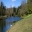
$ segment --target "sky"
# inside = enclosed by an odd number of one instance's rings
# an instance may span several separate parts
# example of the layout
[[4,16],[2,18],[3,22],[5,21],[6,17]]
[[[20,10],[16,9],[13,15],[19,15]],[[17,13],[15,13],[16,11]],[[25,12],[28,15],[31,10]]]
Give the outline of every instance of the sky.
[[15,6],[16,7],[20,6],[23,1],[27,2],[25,1],[27,0],[1,0],[7,8]]

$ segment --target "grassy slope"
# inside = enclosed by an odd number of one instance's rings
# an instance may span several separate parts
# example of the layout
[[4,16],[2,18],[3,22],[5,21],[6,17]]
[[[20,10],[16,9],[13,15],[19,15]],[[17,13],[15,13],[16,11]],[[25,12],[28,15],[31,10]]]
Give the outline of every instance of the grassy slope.
[[29,14],[26,18],[25,16],[24,19],[17,22],[12,28],[7,31],[8,32],[32,32],[32,13],[30,16]]

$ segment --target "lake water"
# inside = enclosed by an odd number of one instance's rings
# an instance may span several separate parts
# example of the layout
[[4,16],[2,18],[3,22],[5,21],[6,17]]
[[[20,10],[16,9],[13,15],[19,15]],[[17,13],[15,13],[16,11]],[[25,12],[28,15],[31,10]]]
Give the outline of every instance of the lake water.
[[[14,21],[22,20],[21,19],[21,18],[17,16],[13,17],[7,17],[5,20],[6,25],[4,26],[3,27],[3,31],[1,32],[6,32],[12,25]],[[0,29],[1,31],[1,27]],[[11,23],[12,23],[12,24],[11,25]]]

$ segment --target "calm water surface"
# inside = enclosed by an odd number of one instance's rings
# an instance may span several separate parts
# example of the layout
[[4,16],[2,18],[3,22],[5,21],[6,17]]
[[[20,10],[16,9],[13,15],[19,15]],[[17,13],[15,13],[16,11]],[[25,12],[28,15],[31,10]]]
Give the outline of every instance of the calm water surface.
[[[3,31],[2,32],[6,32],[11,27],[12,24],[11,24],[11,22],[18,21],[18,20],[21,20],[21,18],[17,16],[14,17],[9,17],[5,19],[5,23],[7,24],[5,26],[3,26]],[[0,30],[1,30],[1,27]],[[10,23],[10,24],[9,24]]]

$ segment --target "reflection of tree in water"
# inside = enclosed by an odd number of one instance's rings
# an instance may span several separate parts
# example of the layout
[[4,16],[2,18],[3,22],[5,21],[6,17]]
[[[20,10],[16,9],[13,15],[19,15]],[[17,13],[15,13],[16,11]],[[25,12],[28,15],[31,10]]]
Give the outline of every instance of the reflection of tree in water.
[[3,30],[4,32],[3,27],[7,25],[6,24],[5,20],[1,19],[0,20],[0,26],[1,30],[0,28],[1,31],[0,32],[3,32]]

